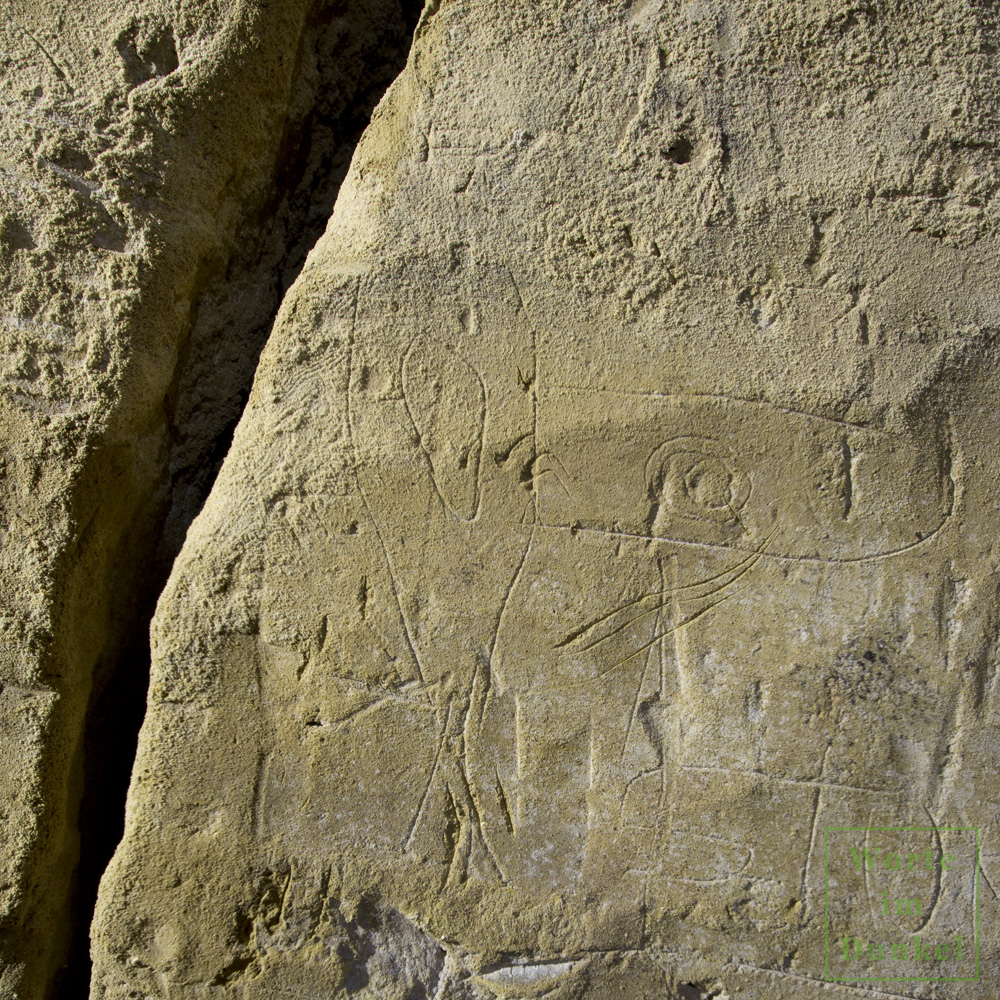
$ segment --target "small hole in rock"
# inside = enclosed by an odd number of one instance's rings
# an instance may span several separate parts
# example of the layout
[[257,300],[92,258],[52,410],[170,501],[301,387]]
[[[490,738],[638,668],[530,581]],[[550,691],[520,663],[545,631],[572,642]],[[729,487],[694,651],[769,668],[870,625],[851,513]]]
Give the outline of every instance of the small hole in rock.
[[690,162],[693,151],[693,147],[689,139],[683,136],[679,136],[664,153],[665,158],[676,164],[681,165]]

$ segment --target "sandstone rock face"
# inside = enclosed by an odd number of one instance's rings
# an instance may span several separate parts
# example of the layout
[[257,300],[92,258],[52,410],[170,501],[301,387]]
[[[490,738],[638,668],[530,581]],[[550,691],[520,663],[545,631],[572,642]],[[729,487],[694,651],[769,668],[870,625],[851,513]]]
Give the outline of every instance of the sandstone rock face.
[[342,146],[391,65],[409,41],[397,0],[373,0],[350,5],[299,0],[270,4],[233,0],[186,3],[78,0],[57,4],[9,0],[0,5],[0,534],[0,745],[0,997],[27,1000],[45,995],[64,962],[88,878],[86,855],[79,870],[78,811],[84,795],[84,841],[106,806],[121,814],[121,802],[101,798],[111,771],[120,770],[121,690],[142,682],[142,662],[128,659],[163,562],[174,555],[226,446],[278,303],[310,244],[310,231],[326,221],[346,158]]
[[[231,451],[176,563],[154,623],[154,673],[122,844],[104,880],[94,932],[94,997],[362,998],[850,997],[894,976],[893,994],[975,997],[997,990],[997,583],[998,475],[997,12],[987,4],[730,2],[441,2],[427,5],[408,62],[363,137],[327,230],[283,304]],[[878,951],[890,939],[950,946],[935,957]],[[890,925],[881,920],[882,884],[888,901],[917,900]],[[920,980],[949,977],[947,994]]]

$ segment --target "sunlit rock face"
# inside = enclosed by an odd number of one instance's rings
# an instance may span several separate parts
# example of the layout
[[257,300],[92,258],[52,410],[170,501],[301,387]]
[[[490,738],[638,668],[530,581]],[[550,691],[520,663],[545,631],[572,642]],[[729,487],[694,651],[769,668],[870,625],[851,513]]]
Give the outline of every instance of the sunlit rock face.
[[995,982],[995,822],[998,426],[995,12],[967,6],[725,3],[501,4],[478,0],[427,7],[406,70],[387,94],[359,148],[325,235],[285,300],[231,452],[176,564],[154,624],[154,676],[122,845],[105,879],[94,933],[95,997],[170,996],[448,998],[849,997],[887,977],[914,996],[930,996],[938,977],[960,998]]

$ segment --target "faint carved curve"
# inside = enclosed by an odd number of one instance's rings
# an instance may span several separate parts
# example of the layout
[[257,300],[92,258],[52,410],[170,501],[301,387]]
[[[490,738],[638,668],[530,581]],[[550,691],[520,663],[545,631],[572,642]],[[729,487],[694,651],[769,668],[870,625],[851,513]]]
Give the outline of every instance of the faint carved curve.
[[739,514],[749,498],[751,490],[750,478],[732,466],[723,447],[709,437],[678,437],[663,442],[648,458],[645,471],[648,497],[654,504],[648,522],[652,536],[665,534],[665,521],[671,516],[718,523],[746,531]]
[[[384,559],[391,584],[394,599],[408,649],[412,657],[418,680],[427,700],[425,673],[413,640],[400,597],[399,588],[387,547],[377,521],[373,515],[368,496],[360,477],[355,473],[359,493],[369,520],[373,527]],[[354,352],[353,347],[347,353],[347,427],[348,435],[357,456],[353,416],[353,403],[351,391]],[[361,279],[358,278],[355,294],[351,330],[351,343],[354,344],[361,293]]]
[[449,511],[462,521],[475,520],[480,505],[480,473],[486,412],[486,390],[482,379],[472,366],[455,350],[422,334],[413,340],[403,359],[401,375],[406,409],[418,437],[421,449],[429,462],[434,489]]
[[[939,525],[920,539],[906,545],[873,554],[839,558],[835,557],[783,554],[779,552],[764,553],[761,557],[770,562],[784,562],[823,565],[852,565],[876,562],[910,552],[930,544],[935,541],[945,528],[953,515],[953,510],[949,510]],[[693,540],[670,536],[657,536],[635,532],[618,531],[594,527],[574,527],[556,524],[538,524],[539,528],[571,533],[585,532],[617,537],[666,542],[682,547],[732,551],[732,546],[727,544]]]
[[558,456],[551,452],[546,451],[535,455],[529,466],[529,473],[528,478],[533,490],[537,488],[538,481],[544,476],[553,476],[561,489],[567,497],[573,500],[574,496],[567,483],[572,481],[572,477]]
[[[696,592],[678,600],[678,604],[704,600],[734,583],[749,572],[765,553],[767,545],[773,537],[773,531],[747,558],[718,574],[690,584],[648,593],[633,601],[621,605],[599,618],[591,621],[572,632],[556,644],[556,648],[588,650],[618,634],[638,620],[661,611],[671,599],[682,593]],[[627,618],[618,626],[605,629],[599,627],[622,614],[634,610],[635,614]],[[639,610],[638,605],[648,601],[656,602],[650,607]]]
[[756,769],[749,769],[711,765],[684,764],[680,770],[692,772],[715,772],[731,775],[735,775],[748,779],[762,779],[769,782],[803,788],[823,788],[836,789],[853,792],[873,793],[885,796],[904,796],[903,792],[890,786],[874,787],[846,784],[829,780],[785,778]]
[[408,850],[412,840],[417,826],[436,774],[447,735],[453,707],[453,701],[449,699],[445,718],[443,722],[435,755],[426,784],[413,816],[403,847]]
[[530,512],[531,518],[530,523],[522,519],[522,524],[531,524],[527,543],[514,573],[506,588],[497,617],[490,648],[489,659],[486,670],[490,673],[496,673],[502,687],[506,687],[503,677],[493,666],[498,642],[512,594],[520,579],[535,537],[535,512],[534,501],[530,500],[526,508],[525,519]]
[[[733,848],[734,861],[737,850],[742,855],[739,859],[737,864],[731,866],[729,870],[717,875],[701,877],[675,874],[671,876],[679,881],[702,885],[715,883],[724,882],[746,871],[753,860],[753,849],[749,846],[722,838],[696,834],[695,839],[721,845],[726,848]],[[690,838],[690,834],[685,835]]]
[[[764,400],[719,393],[689,391],[679,392],[654,392],[616,388],[615,393],[625,396],[651,398],[657,399],[682,398],[730,403],[739,403],[774,411],[801,416],[833,425],[841,426],[872,433],[883,433],[869,424],[837,418],[807,410],[801,409]],[[610,391],[599,387],[548,380],[547,385],[553,388],[584,392],[603,392]]]
[[[619,760],[620,765],[624,763],[634,724],[639,715],[643,688],[649,671],[652,657],[648,652],[639,678],[629,715],[629,719],[622,743],[622,748]],[[624,807],[629,788],[640,777],[653,772],[649,771],[643,771],[630,780],[620,799],[620,806]]]
[[[662,639],[677,632],[681,629],[699,619],[715,608],[742,591],[737,591],[726,595],[702,608],[680,621],[657,633],[648,641],[632,652],[621,658],[605,669],[599,672],[597,676],[602,678],[657,643]],[[589,683],[589,680],[567,685],[571,687]]]
[[[487,833],[481,799],[483,792],[475,778],[475,770],[468,758],[468,752],[470,745],[481,731],[486,709],[486,703],[490,693],[492,672],[488,657],[484,655],[477,658],[469,690],[465,715],[462,727],[462,748],[459,758],[459,766],[470,800],[470,818],[490,861],[500,878],[502,884],[508,884],[508,878]],[[506,810],[506,797],[498,775],[494,772],[500,797]],[[478,726],[473,728],[472,721],[474,712],[479,717]],[[489,789],[487,781],[485,790],[490,793],[494,790]],[[480,684],[480,673],[483,679]]]
[[[931,904],[925,917],[919,926],[914,929],[913,934],[921,933],[927,928],[934,916],[941,897],[941,870],[940,866],[935,865],[933,869],[933,887]],[[943,855],[943,846],[939,826],[928,808],[924,805],[924,810],[932,825],[936,848],[939,856]]]

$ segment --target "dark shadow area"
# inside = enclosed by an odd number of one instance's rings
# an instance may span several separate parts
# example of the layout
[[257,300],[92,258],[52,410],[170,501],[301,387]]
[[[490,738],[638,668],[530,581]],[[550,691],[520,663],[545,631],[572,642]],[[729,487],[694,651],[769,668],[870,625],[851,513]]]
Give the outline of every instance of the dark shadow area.
[[[282,300],[326,226],[354,150],[381,96],[404,67],[423,2],[403,0],[384,24],[364,25],[366,36],[348,18],[352,0],[319,0],[300,42],[293,107],[308,109],[297,118],[289,117],[283,134],[274,138],[280,151],[270,199],[234,236],[230,258],[203,261],[187,342],[180,352],[172,390],[165,404],[170,453],[165,484],[146,522],[132,532],[131,548],[148,554],[146,565],[125,567],[114,589],[121,595],[116,611],[118,647],[106,650],[93,684],[84,739],[80,819],[81,854],[75,886],[74,921],[76,932],[71,960],[60,975],[55,995],[72,1000],[88,997],[90,978],[89,931],[100,879],[123,835],[126,797],[145,709],[150,669],[149,628],[156,604],[187,531],[211,490],[250,392],[256,366]],[[136,54],[136,64],[171,62],[169,38],[154,52]],[[360,67],[352,94],[344,94],[342,67],[346,58]]]

